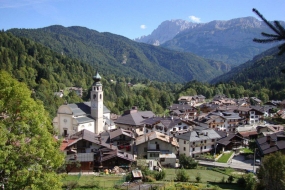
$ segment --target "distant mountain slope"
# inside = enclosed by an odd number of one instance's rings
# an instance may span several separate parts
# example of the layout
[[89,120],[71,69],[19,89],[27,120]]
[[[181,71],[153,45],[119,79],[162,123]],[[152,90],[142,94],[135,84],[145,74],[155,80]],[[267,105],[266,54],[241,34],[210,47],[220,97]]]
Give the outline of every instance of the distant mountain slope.
[[211,83],[215,83],[224,82],[234,81],[235,83],[244,85],[245,87],[251,84],[259,84],[262,86],[266,87],[281,80],[284,81],[284,74],[280,71],[285,68],[285,54],[278,56],[277,54],[279,50],[276,46],[254,57],[253,60],[247,62],[239,66],[234,68],[229,72],[218,77],[212,80]]
[[274,46],[271,44],[259,44],[252,41],[254,37],[260,37],[260,33],[263,32],[269,31],[269,28],[263,22],[258,20],[253,17],[247,17],[243,18],[239,18],[226,21],[214,21],[207,23],[190,24],[186,22],[175,22],[178,26],[173,27],[172,22],[163,22],[164,24],[168,23],[168,26],[161,27],[162,24],[150,35],[139,40],[142,42],[154,44],[152,42],[161,40],[158,36],[163,36],[170,31],[174,30],[180,26],[184,30],[180,30],[172,39],[169,35],[169,40],[163,43],[163,41],[159,42],[160,46],[170,49],[186,52],[191,52],[197,55],[210,59],[221,61],[233,65],[238,65],[252,59],[256,55]]
[[136,41],[154,45],[158,46],[173,38],[179,33],[187,29],[192,28],[198,25],[200,25],[194,23],[179,19],[175,19],[173,20],[168,20],[161,23],[150,35],[144,36],[134,39]]
[[84,61],[90,64],[94,64],[98,66],[104,75],[108,75],[113,74],[117,76],[129,77],[146,78],[153,80],[161,81],[184,82],[192,80],[207,81],[221,74],[230,68],[227,66],[220,66],[224,63],[219,62],[209,61],[203,58],[197,56],[191,53],[178,52],[159,47],[155,47],[151,45],[139,43],[135,42],[124,37],[108,33],[102,33],[82,27],[65,27],[57,25],[39,29],[12,29],[8,31],[18,36],[27,37],[48,47],[55,51]]

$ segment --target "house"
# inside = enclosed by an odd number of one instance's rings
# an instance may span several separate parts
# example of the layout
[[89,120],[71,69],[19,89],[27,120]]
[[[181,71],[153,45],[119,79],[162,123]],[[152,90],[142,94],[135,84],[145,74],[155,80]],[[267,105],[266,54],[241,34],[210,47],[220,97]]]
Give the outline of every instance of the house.
[[180,96],[178,100],[179,104],[191,105],[191,106],[195,105],[195,100],[192,99],[192,96],[181,96],[181,98]]
[[71,91],[69,92],[74,91],[78,96],[82,97],[83,95],[83,89],[80,87],[69,87],[69,91]]
[[250,97],[250,101],[251,101],[253,105],[261,105],[262,103],[263,102],[259,99],[255,97]]
[[225,131],[230,131],[234,132],[239,125],[239,123],[241,119],[237,113],[231,112],[214,112],[210,113],[206,116],[203,118],[199,120],[200,125],[203,126],[213,129]]
[[257,124],[263,122],[264,116],[264,112],[261,111],[251,107],[237,107],[237,108],[234,112],[239,114],[240,118],[241,117],[244,124]]
[[244,146],[244,139],[241,135],[233,133],[229,133],[221,131],[217,131],[217,132],[221,137],[217,142],[216,148],[218,153],[222,148],[222,151],[231,150],[235,150],[236,153],[239,152],[239,149]]
[[280,131],[284,131],[284,126],[282,125],[273,125],[270,124],[266,125],[258,125],[256,128],[258,136],[259,137],[261,137],[269,135]]
[[153,117],[155,114],[151,111],[139,111],[138,112],[137,107],[132,107],[132,109],[125,111],[123,115],[122,116],[117,118],[115,122],[117,128],[121,128],[126,130],[130,130],[134,132],[136,136],[139,136],[144,134],[142,121],[143,121],[148,118]]
[[169,107],[170,115],[176,116],[183,119],[188,120],[193,120],[197,118],[198,113],[198,109],[190,105],[186,104],[173,104],[173,105]]
[[178,152],[178,148],[179,146],[177,141],[176,138],[172,137],[169,136],[159,132],[154,131],[143,135],[136,138],[135,146],[136,144],[135,151],[134,151],[138,158],[145,158],[149,160],[159,160],[161,164],[161,165],[165,165],[175,167],[177,163],[176,156]]
[[[94,170],[105,169],[111,169],[116,166],[127,168],[129,168],[130,164],[134,161],[133,154],[119,150],[118,151],[118,147],[108,142],[109,138],[108,133],[97,135],[94,133],[85,129],[72,135],[67,138],[65,138],[61,145],[61,149],[66,155],[66,161],[70,161],[68,167],[69,172],[76,172],[80,171],[89,172],[93,172]],[[80,167],[74,167],[74,162],[80,162]]]
[[63,105],[58,108],[57,115],[53,120],[53,125],[58,132],[61,136],[66,137],[82,130],[85,129],[97,134],[101,132],[115,128],[115,124],[113,122],[110,118],[110,111],[107,107],[103,105],[103,89],[102,85],[100,81],[101,77],[98,72],[93,78],[94,81],[90,95],[91,102],[87,102],[70,104]]
[[284,155],[285,151],[285,136],[284,131],[282,131],[262,137],[258,138],[256,141],[257,146],[259,154],[262,157],[271,153],[278,151],[282,152]]
[[181,118],[167,117],[153,117],[146,119],[142,122],[144,125],[144,133],[149,133],[155,131],[162,133],[169,136],[175,136],[180,133],[182,132],[186,132],[190,129],[192,128],[192,123],[190,123],[184,120],[179,119]]
[[181,134],[177,136],[176,137],[179,144],[179,154],[185,154],[186,156],[195,157],[200,156],[198,155],[203,154],[211,151],[214,150],[215,146],[216,143],[219,138],[221,138],[219,134],[215,131],[212,129],[206,129],[200,130],[194,129],[193,131],[189,131],[185,133]]
[[117,146],[119,150],[133,154],[133,145],[135,141],[135,135],[132,131],[123,129],[121,128],[122,129],[117,129],[110,131],[109,132],[109,139],[107,142],[112,144],[113,145]]
[[196,95],[192,96],[183,96],[179,97],[178,101],[180,105],[181,104],[195,106],[197,104],[204,103],[205,101],[205,96],[201,95]]

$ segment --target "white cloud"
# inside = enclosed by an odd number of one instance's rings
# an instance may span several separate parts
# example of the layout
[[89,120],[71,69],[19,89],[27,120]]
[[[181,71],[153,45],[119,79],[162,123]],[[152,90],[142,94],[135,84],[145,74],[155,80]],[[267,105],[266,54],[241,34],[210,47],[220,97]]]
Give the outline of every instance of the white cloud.
[[142,29],[146,29],[147,28],[146,25],[141,25],[140,28]]
[[194,22],[198,22],[196,23],[202,22],[200,21],[201,19],[195,16],[189,16],[189,19]]

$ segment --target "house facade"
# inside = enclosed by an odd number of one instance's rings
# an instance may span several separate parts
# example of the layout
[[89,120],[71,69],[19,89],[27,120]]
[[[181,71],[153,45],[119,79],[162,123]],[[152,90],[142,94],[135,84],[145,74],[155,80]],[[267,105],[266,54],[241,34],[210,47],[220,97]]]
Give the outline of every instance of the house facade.
[[214,130],[210,129],[206,129],[202,130],[199,130],[195,131],[195,130],[179,135],[176,137],[179,144],[179,154],[184,154],[187,156],[193,157],[193,158],[205,153],[212,151],[214,149],[218,139],[221,138],[219,134]]

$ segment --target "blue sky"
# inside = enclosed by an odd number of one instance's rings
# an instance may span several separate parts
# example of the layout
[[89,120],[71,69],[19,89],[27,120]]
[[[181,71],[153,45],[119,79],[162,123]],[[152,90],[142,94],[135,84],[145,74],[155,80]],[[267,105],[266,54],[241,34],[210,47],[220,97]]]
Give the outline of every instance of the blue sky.
[[12,28],[39,28],[57,24],[65,26],[82,26],[102,32],[109,32],[127,37],[131,39],[149,34],[161,24],[164,20],[181,19],[189,21],[205,23],[214,20],[229,20],[235,18],[251,16],[258,18],[256,14],[252,12],[252,8],[256,8],[269,20],[281,20],[285,21],[285,1],[283,0],[198,0],[0,0],[0,29],[6,30]]

